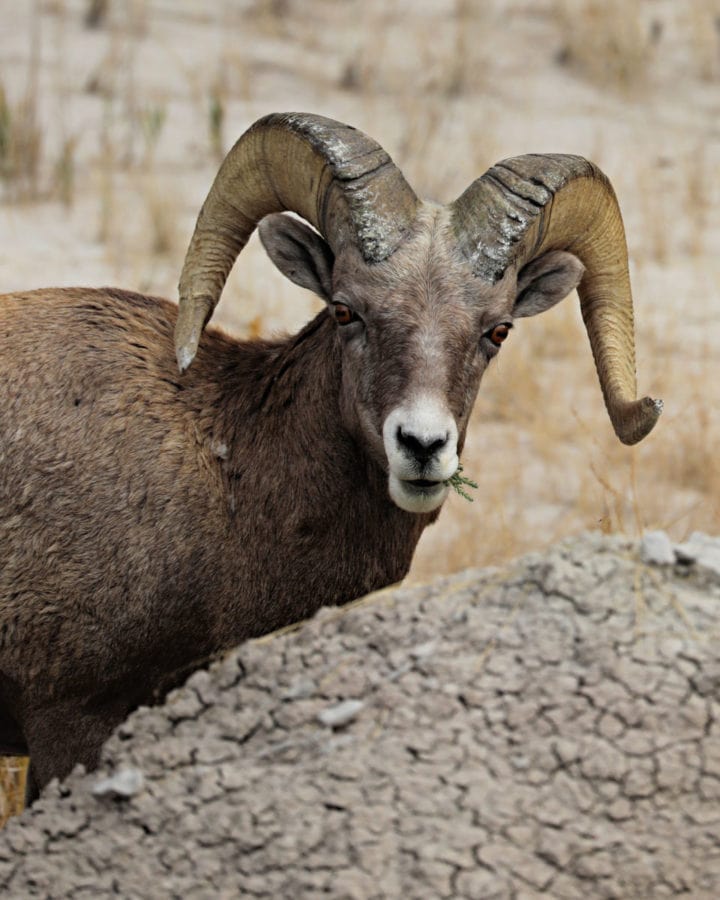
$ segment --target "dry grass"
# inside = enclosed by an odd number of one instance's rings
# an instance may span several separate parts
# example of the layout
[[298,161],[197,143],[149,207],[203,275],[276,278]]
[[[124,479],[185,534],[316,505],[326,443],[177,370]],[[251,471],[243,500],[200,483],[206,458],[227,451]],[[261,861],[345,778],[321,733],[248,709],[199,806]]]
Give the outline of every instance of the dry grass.
[[[172,294],[194,215],[224,150],[253,118],[272,109],[304,108],[354,122],[383,141],[421,194],[448,201],[499,157],[535,150],[591,154],[613,177],[627,220],[638,309],[641,390],[666,399],[666,412],[652,437],[634,450],[619,446],[608,424],[575,298],[536,320],[522,320],[482,386],[464,454],[465,472],[480,484],[472,504],[452,495],[438,524],[425,534],[413,566],[413,579],[504,560],[588,527],[637,535],[647,528],[666,527],[678,540],[694,529],[717,532],[720,519],[720,470],[714,457],[720,438],[717,321],[720,269],[714,254],[720,238],[720,164],[713,88],[720,77],[720,9],[717,0],[680,4],[667,0],[571,0],[422,3],[406,8],[373,0],[257,0],[240,8],[227,0],[209,6],[188,0],[83,0],[36,4],[25,31],[13,38],[21,60],[0,58],[0,183],[12,217],[20,204],[36,203],[38,233],[58,202],[65,204],[68,228],[77,238],[76,254],[66,261],[50,247],[42,281],[85,272],[101,243],[106,264],[101,281]],[[221,322],[242,334],[259,335],[296,327],[314,306],[273,273],[253,242],[230,282],[219,312]],[[68,52],[62,79],[49,76],[47,22],[53,16]],[[0,769],[8,809],[23,794],[16,760]],[[16,260],[29,252],[17,244],[9,251]]]
[[585,0],[581,4],[574,0],[557,0],[555,10],[562,40],[558,52],[558,61],[571,67],[585,77],[599,84],[630,90],[644,87],[654,33],[653,25],[644,21],[641,15],[642,4],[635,0]]
[[25,782],[27,771],[27,762],[25,758],[11,757],[0,758],[0,829],[10,817],[21,812],[24,806]]
[[[553,8],[561,38],[557,60],[598,85],[628,91],[647,90],[655,78],[677,77],[679,65],[704,81],[711,82],[720,78],[720,4],[715,0],[698,0],[671,8],[662,3],[655,4],[641,0],[554,0]],[[679,61],[667,59],[676,38],[693,50]]]
[[697,75],[704,80],[710,82],[720,80],[720,3],[716,0],[694,0],[694,2],[680,5],[680,26],[686,29],[689,43],[693,48],[691,62]]
[[42,134],[37,119],[37,108],[34,96],[29,93],[16,103],[11,102],[0,83],[0,177],[4,187],[6,198],[10,203],[37,199],[39,192],[38,182],[42,145]]

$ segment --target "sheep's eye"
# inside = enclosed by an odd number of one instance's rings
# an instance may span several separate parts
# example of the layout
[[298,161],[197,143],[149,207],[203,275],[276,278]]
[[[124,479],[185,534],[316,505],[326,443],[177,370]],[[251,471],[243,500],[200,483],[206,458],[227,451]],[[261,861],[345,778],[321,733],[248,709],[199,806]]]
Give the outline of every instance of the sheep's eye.
[[336,321],[339,325],[344,326],[348,325],[357,319],[356,314],[347,305],[340,303],[333,304],[333,313]]
[[508,323],[503,323],[498,325],[497,325],[486,334],[491,343],[498,347],[505,341],[509,334],[512,325]]

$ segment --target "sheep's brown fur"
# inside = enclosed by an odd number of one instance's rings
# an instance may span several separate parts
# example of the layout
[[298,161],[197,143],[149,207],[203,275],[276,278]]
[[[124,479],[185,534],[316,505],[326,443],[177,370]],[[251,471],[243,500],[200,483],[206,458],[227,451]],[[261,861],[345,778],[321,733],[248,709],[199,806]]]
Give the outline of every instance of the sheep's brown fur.
[[[93,767],[103,741],[134,706],[161,697],[204,659],[244,640],[313,614],[321,605],[342,603],[404,577],[423,528],[436,518],[458,468],[470,414],[483,375],[515,319],[543,312],[577,287],[608,410],[620,439],[637,442],[656,422],[661,405],[647,398],[636,402],[632,313],[622,219],[611,187],[599,170],[577,157],[517,157],[488,172],[449,207],[420,201],[380,146],[348,126],[307,114],[280,114],[256,122],[227,155],[200,213],[181,276],[178,311],[166,301],[115,290],[62,289],[0,296],[0,752],[30,752],[32,780],[41,786],[79,761]],[[239,251],[257,226],[270,258],[288,278],[320,295],[327,308],[295,336],[281,341],[237,342],[204,327]],[[476,261],[484,252],[494,259],[492,277]],[[281,213],[301,213],[318,231]]]
[[309,615],[325,603],[340,603],[403,577],[420,534],[433,515],[414,516],[399,509],[388,497],[385,476],[344,429],[338,407],[341,375],[334,324],[324,310],[296,336],[284,341],[239,343],[209,329],[193,367],[181,379],[177,374],[172,337],[176,308],[168,302],[116,290],[64,289],[0,296],[0,380],[5,398],[0,410],[0,749],[7,753],[31,752],[34,777],[40,785],[78,762],[94,766],[101,743],[132,708],[162,695],[211,653]]

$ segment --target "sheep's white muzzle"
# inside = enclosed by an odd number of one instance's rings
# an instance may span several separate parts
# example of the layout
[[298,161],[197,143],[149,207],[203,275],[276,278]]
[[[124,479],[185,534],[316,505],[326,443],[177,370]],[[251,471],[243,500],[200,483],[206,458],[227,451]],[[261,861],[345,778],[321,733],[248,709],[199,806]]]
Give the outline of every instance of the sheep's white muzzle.
[[442,402],[431,396],[423,396],[395,408],[387,417],[383,426],[383,440],[388,463],[390,497],[401,509],[414,513],[432,512],[441,505],[448,493],[447,481],[457,470],[459,462],[457,452],[457,427],[454,419]]

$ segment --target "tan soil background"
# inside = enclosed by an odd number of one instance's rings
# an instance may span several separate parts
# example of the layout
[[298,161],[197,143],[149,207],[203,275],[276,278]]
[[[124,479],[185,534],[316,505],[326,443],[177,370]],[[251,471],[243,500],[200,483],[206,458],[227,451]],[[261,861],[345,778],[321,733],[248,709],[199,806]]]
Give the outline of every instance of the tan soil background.
[[720,540],[703,539],[673,548],[666,539],[667,565],[649,564],[637,545],[615,536],[586,535],[496,569],[468,570],[419,587],[387,589],[342,609],[327,608],[301,627],[246,643],[172,693],[164,706],[139,709],[108,740],[99,771],[51,784],[27,813],[12,820],[0,835],[0,894],[10,898],[184,900],[248,897],[350,900],[535,900],[657,900],[668,897],[716,900],[720,893],[720,649],[717,610],[720,593]]
[[[494,161],[525,152],[571,152],[589,156],[609,173],[626,219],[636,306],[639,389],[666,401],[666,413],[651,438],[634,451],[619,447],[607,422],[574,297],[545,317],[521,321],[481,389],[464,461],[467,473],[481,484],[473,506],[455,497],[421,543],[412,578],[505,559],[586,527],[637,533],[641,527],[666,527],[679,540],[695,528],[716,532],[720,502],[720,478],[714,452],[720,429],[716,359],[720,340],[720,8],[719,0],[623,2],[540,0],[377,2],[370,0],[256,0],[244,2],[38,0],[19,4],[0,0],[0,81],[6,100],[0,240],[0,285],[3,290],[70,284],[111,284],[173,297],[184,249],[223,150],[256,118],[270,111],[309,110],[352,123],[381,141],[422,196],[449,202]],[[317,307],[312,296],[283,281],[254,240],[237,264],[215,320],[240,335],[295,330]],[[95,29],[86,24],[91,8],[105,9]]]
[[[410,580],[507,559],[587,528],[638,535],[646,528],[666,528],[677,541],[696,529],[717,533],[720,510],[718,349],[720,340],[720,1],[678,3],[673,0],[537,0],[378,2],[374,0],[261,0],[202,2],[191,0],[37,0],[20,3],[0,0],[0,291],[67,284],[115,285],[172,297],[195,217],[223,153],[254,119],[271,111],[301,110],[321,113],[356,125],[383,143],[420,196],[449,202],[493,162],[525,152],[570,152],[588,156],[604,169],[614,184],[626,220],[636,307],[639,389],[665,400],[666,411],[652,437],[633,451],[618,445],[607,422],[574,297],[543,317],[521,322],[482,386],[465,452],[465,469],[480,485],[474,505],[454,496],[419,548]],[[281,279],[254,240],[236,265],[215,320],[240,336],[294,330],[316,310],[315,299]]]

